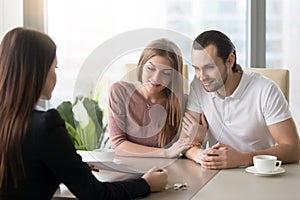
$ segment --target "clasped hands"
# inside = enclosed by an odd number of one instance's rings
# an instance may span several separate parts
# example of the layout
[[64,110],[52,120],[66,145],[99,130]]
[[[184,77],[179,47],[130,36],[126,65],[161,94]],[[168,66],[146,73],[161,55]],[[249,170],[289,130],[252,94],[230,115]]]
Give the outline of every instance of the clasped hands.
[[243,152],[240,152],[225,144],[218,142],[218,143],[207,149],[199,149],[199,152],[197,157],[195,161],[201,164],[204,168],[211,169],[218,169],[233,168],[247,165],[247,154]]
[[203,113],[200,115],[199,120],[187,112],[183,119],[182,127],[185,133],[192,141],[190,146],[195,146],[195,155],[191,157],[195,162],[200,163],[204,168],[211,169],[216,169],[233,168],[241,166],[246,166],[248,157],[247,153],[238,151],[227,145],[219,142],[214,145],[210,148],[206,149],[201,149],[201,145],[204,140],[208,127],[208,124],[205,117]]

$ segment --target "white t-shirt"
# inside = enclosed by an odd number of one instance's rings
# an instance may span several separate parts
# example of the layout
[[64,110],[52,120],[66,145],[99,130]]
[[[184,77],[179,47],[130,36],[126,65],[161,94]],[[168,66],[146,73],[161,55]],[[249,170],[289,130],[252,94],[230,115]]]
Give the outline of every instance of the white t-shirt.
[[191,83],[190,92],[188,99],[187,110],[199,113],[204,112],[205,115],[208,122],[209,128],[206,140],[209,141],[210,146],[214,145],[217,141],[229,145],[239,151],[252,151],[265,149],[275,145],[276,143],[268,130],[268,126],[291,118],[291,115],[288,104],[280,88],[271,80],[257,73],[248,71],[244,71],[240,82],[233,94],[223,99],[215,92],[206,92],[201,83],[196,77]]

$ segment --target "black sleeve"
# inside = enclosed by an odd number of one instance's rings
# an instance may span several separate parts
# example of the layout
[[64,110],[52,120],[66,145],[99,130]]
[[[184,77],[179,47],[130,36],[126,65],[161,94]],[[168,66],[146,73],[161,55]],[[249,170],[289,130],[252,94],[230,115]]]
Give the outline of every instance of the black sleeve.
[[51,110],[46,113],[45,122],[44,121],[46,132],[45,130],[40,139],[40,146],[42,159],[47,167],[52,170],[53,174],[55,174],[60,181],[64,183],[77,198],[82,199],[131,199],[143,196],[146,196],[150,194],[150,187],[144,179],[140,178],[117,182],[101,182],[96,179],[92,173],[88,165],[82,161],[81,156],[77,154],[70,137],[68,134],[63,121],[56,110]]

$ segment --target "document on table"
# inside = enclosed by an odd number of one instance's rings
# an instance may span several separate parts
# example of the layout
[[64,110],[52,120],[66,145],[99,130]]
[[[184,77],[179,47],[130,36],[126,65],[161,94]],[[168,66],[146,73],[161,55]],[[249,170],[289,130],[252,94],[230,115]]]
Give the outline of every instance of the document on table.
[[141,175],[145,173],[145,172],[128,168],[117,163],[113,161],[90,161],[86,163],[90,164],[88,165],[93,165],[94,167],[95,168],[101,170],[115,171],[117,172],[128,173],[132,174]]
[[128,173],[138,175],[145,174],[143,173],[147,172],[140,169],[132,169],[132,167],[126,166],[129,164],[124,164],[121,160],[117,159],[114,158],[114,152],[107,152],[87,151],[77,151],[77,153],[81,155],[84,162],[85,162],[90,165],[93,165],[95,169],[103,170],[120,172],[124,173]]

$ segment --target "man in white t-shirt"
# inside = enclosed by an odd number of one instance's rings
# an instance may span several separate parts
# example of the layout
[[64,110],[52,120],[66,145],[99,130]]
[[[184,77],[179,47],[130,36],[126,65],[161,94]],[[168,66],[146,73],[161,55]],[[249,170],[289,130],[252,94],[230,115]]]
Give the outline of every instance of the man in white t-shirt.
[[[198,135],[197,139],[200,145],[194,145],[190,149],[185,152],[185,156],[201,164],[204,168],[213,169],[232,168],[242,166],[248,166],[253,164],[252,159],[254,155],[263,154],[269,154],[277,156],[283,163],[296,162],[300,160],[300,146],[299,137],[286,100],[278,86],[272,81],[255,72],[244,72],[236,62],[236,53],[234,45],[228,37],[219,31],[210,30],[202,33],[194,40],[192,52],[192,63],[195,70],[195,77],[191,84],[189,97],[186,114],[183,121],[183,130],[190,134],[197,131]],[[204,113],[206,120],[202,117],[199,124],[199,119],[200,113]],[[200,147],[205,145],[209,144],[210,148],[206,150]]]

